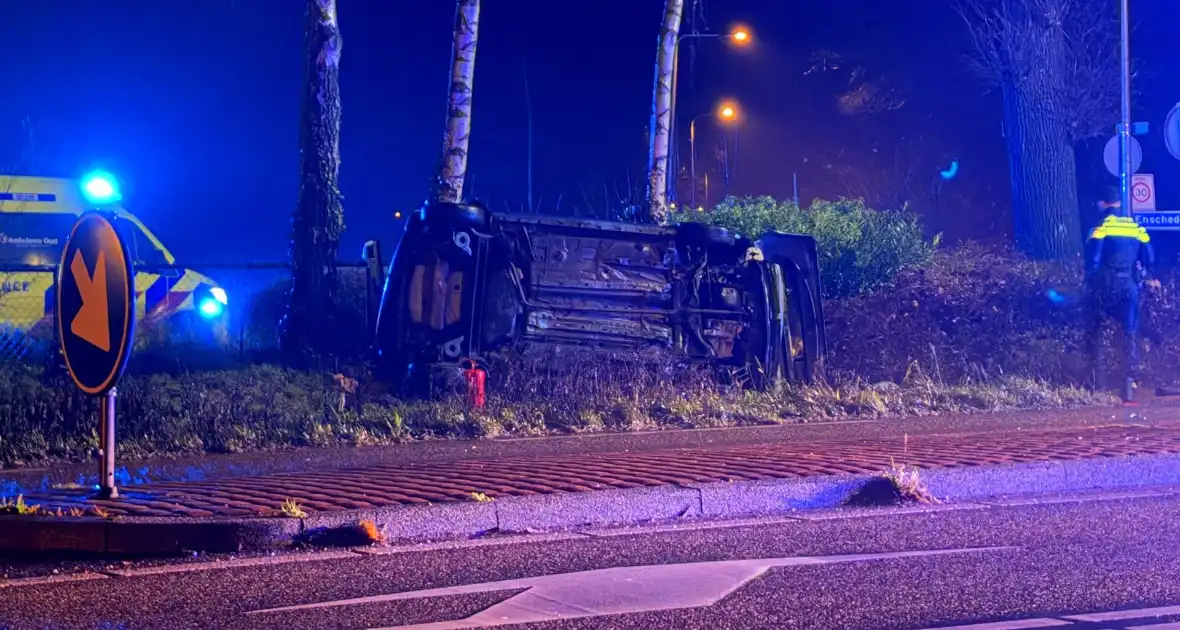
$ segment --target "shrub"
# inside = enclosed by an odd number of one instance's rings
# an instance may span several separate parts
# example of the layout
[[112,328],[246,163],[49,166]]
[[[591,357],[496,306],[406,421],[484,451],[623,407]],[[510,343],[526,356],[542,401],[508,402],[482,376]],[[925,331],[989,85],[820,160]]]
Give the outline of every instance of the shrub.
[[[1090,360],[1086,347],[1087,326],[1082,275],[1074,265],[1032,261],[1013,253],[970,244],[936,253],[928,265],[903,271],[892,284],[854,297],[827,301],[825,308],[829,346],[828,369],[872,380],[901,380],[915,361],[937,378],[950,382],[986,379],[1001,375],[1033,377],[1060,384],[1081,384],[1089,375]],[[1145,295],[1142,325],[1144,383],[1169,383],[1180,371],[1180,341],[1153,333],[1172,328],[1180,319],[1180,289],[1174,279],[1165,279],[1161,289]],[[1099,345],[1110,377],[1117,375],[1121,359],[1121,343],[1116,325],[1104,329]]]
[[770,196],[741,198],[729,197],[710,213],[676,215],[679,220],[699,221],[721,226],[753,239],[769,231],[810,234],[817,240],[823,289],[827,297],[857,295],[890,281],[902,270],[927,263],[937,245],[938,238],[928,241],[916,216],[906,211],[879,211],[866,207],[863,201],[843,199],[833,202],[815,199],[809,208],[803,209],[790,202],[780,202]]

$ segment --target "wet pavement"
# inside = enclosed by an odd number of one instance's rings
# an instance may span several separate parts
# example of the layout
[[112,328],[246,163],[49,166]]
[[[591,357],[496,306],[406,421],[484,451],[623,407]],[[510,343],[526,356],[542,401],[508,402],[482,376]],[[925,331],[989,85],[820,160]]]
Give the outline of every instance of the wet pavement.
[[657,527],[585,530],[560,534],[396,548],[373,548],[148,567],[133,563],[89,567],[89,573],[48,581],[0,582],[0,628],[346,628],[417,627],[440,629],[514,624],[513,628],[568,629],[814,628],[919,630],[988,623],[990,628],[1174,628],[1180,617],[1180,498],[1165,489],[1058,501],[1019,499],[915,509],[815,512],[792,518]]
[[223,478],[218,480],[148,484],[127,489],[118,500],[91,499],[87,490],[69,488],[31,494],[25,501],[50,509],[98,508],[108,516],[167,517],[282,517],[282,503],[294,499],[306,514],[414,505],[491,501],[503,497],[549,495],[615,489],[678,487],[724,482],[769,480],[857,474],[879,474],[896,465],[922,469],[971,467],[1037,462],[1081,460],[1180,453],[1180,424],[1143,425],[1124,424],[1088,427],[1040,428],[1020,431],[882,436],[869,439],[820,439],[661,450],[456,460],[429,464],[380,464],[364,468]]

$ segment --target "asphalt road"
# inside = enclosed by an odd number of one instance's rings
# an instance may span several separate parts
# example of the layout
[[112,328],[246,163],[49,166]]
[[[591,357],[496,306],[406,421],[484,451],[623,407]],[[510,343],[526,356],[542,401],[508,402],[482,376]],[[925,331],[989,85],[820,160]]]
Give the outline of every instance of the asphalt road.
[[1053,502],[947,506],[923,511],[891,510],[805,514],[793,519],[655,527],[501,539],[414,548],[337,551],[252,558],[205,558],[182,563],[0,565],[10,575],[39,570],[52,576],[0,581],[0,628],[353,628],[414,627],[444,629],[523,621],[512,627],[548,630],[575,628],[711,628],[922,629],[1008,621],[983,628],[1018,630],[1026,627],[1180,629],[1180,497],[1144,493]]

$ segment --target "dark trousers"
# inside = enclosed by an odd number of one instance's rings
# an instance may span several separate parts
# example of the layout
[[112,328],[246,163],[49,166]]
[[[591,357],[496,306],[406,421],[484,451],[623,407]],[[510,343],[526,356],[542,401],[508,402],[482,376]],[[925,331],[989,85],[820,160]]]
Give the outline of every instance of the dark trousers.
[[1107,367],[1102,359],[1100,340],[1103,326],[1109,320],[1115,320],[1121,325],[1123,336],[1123,356],[1126,368],[1126,378],[1137,377],[1139,368],[1138,333],[1139,325],[1140,289],[1137,282],[1131,277],[1116,277],[1097,279],[1090,292],[1087,342],[1095,386],[1102,387],[1105,383]]

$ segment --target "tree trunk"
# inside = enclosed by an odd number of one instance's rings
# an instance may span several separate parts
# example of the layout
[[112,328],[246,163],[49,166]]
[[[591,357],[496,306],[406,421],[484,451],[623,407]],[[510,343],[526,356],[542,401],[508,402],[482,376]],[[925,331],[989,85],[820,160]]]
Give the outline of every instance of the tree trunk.
[[471,123],[473,81],[477,48],[480,4],[479,0],[458,0],[454,29],[451,84],[448,106],[446,131],[435,197],[440,202],[457,203],[462,200],[466,172]]
[[648,164],[646,216],[647,221],[659,224],[666,223],[668,215],[667,185],[672,91],[672,78],[683,8],[684,0],[666,0],[666,11],[659,38],[655,74],[652,116],[650,126],[650,143]]
[[1078,256],[1082,246],[1082,234],[1077,196],[1077,175],[1073,146],[1067,119],[1063,114],[1069,105],[1062,102],[1061,82],[1066,79],[1060,69],[1065,60],[1065,43],[1060,29],[1049,25],[1035,31],[1040,37],[1031,38],[1027,44],[1039,61],[1022,76],[1007,75],[1001,84],[1004,107],[1004,135],[1009,158],[1014,233],[1018,249],[1037,259],[1065,259]]
[[335,0],[307,0],[306,50],[305,83],[300,134],[301,150],[300,190],[296,209],[293,216],[290,252],[293,276],[287,311],[281,329],[281,347],[291,361],[302,364],[314,357],[330,353],[332,349],[328,342],[332,337],[332,314],[337,290],[336,259],[340,235],[344,228],[343,213],[338,183],[340,162],[339,143],[341,108],[339,85],[339,64],[342,44],[337,20]]

